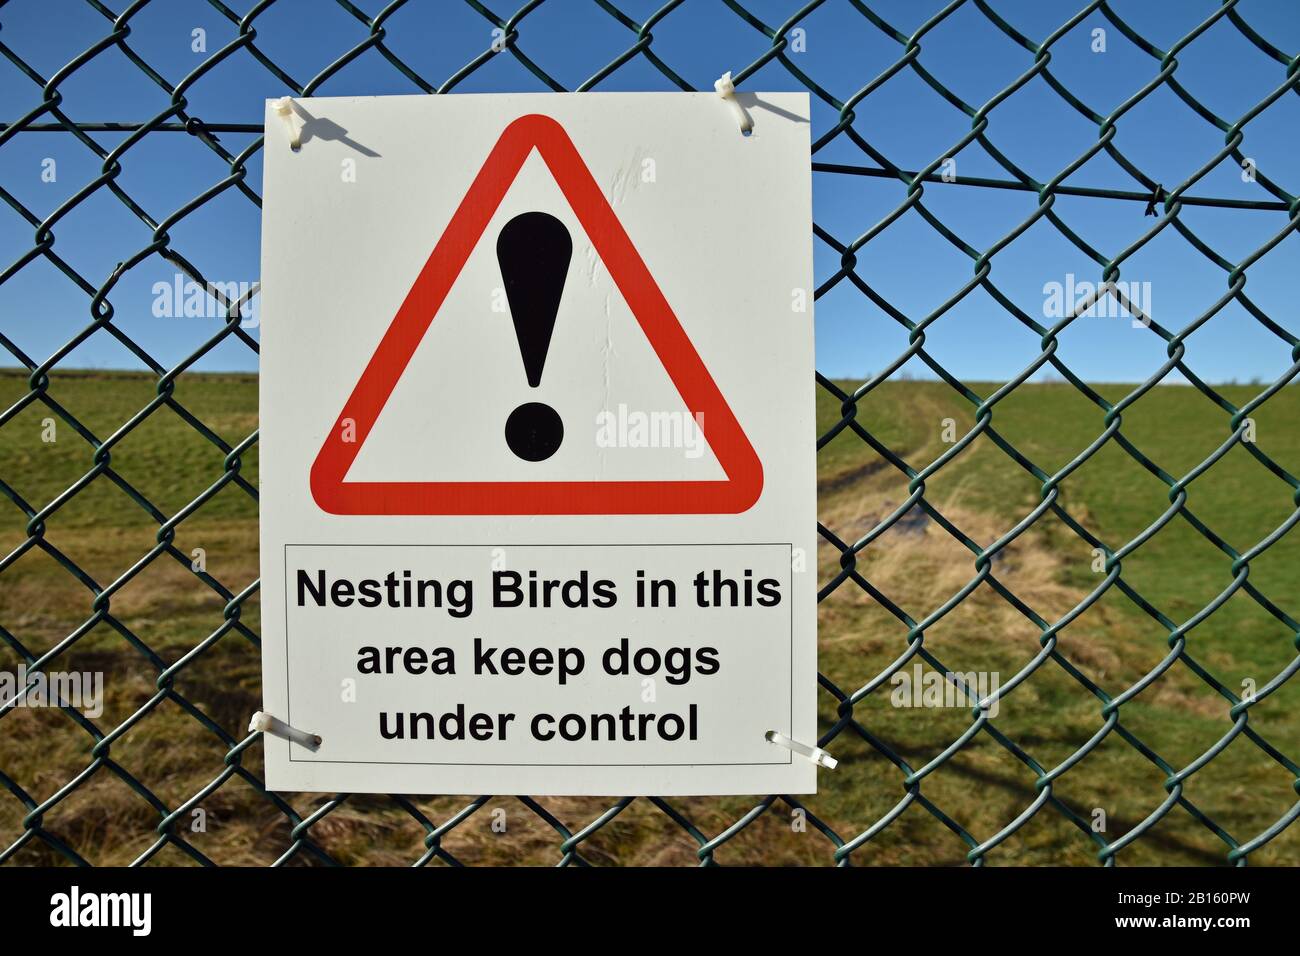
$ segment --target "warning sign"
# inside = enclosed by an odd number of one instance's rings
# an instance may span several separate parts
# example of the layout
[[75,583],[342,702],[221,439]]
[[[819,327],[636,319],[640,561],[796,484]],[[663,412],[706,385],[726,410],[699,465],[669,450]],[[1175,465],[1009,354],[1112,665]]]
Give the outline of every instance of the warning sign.
[[266,733],[267,781],[273,789],[379,792],[581,794],[800,793],[815,789],[815,766],[781,741],[815,744],[816,570],[808,101],[803,93],[740,96],[754,129],[743,136],[730,106],[714,94],[505,94],[300,100],[287,113],[268,106],[263,209],[261,424],[264,711],[284,733]]

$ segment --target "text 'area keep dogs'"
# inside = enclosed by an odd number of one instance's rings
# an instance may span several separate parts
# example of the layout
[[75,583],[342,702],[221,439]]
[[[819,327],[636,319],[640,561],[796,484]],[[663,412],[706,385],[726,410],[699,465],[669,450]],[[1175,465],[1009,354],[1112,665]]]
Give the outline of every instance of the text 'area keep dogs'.
[[[714,94],[496,94],[437,97],[324,98],[268,104],[263,207],[261,387],[262,604],[267,782],[273,789],[377,792],[583,794],[801,793],[815,789],[815,765],[801,756],[816,739],[816,559],[808,100],[805,94],[739,94],[728,104]],[[753,121],[743,136],[734,109]]]

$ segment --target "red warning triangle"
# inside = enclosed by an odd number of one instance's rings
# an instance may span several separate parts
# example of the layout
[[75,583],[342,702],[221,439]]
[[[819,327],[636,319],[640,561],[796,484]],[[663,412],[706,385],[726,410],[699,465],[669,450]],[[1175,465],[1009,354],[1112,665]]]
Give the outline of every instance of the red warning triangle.
[[[315,503],[328,513],[349,515],[626,514],[740,513],[755,504],[763,487],[762,465],[744,432],[565,130],[551,116],[527,115],[513,121],[500,136],[407,295],[326,438],[311,469],[310,486]],[[701,429],[726,475],[726,480],[652,481],[348,481],[344,479],[403,372],[506,193],[533,149],[538,150],[692,416],[702,414]]]

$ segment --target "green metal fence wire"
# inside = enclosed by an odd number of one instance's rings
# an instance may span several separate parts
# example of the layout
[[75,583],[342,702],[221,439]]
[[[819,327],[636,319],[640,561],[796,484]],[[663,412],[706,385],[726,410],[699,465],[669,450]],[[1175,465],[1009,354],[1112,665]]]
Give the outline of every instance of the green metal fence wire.
[[[1250,712],[1300,671],[1299,655],[1245,699],[1219,681],[1192,649],[1188,634],[1235,595],[1246,595],[1300,640],[1300,625],[1250,580],[1250,564],[1292,529],[1300,508],[1252,548],[1236,551],[1189,507],[1189,486],[1238,445],[1292,490],[1292,502],[1300,505],[1300,481],[1245,436],[1249,417],[1300,372],[1300,341],[1245,293],[1246,270],[1297,229],[1300,200],[1258,170],[1259,199],[1219,199],[1192,194],[1201,178],[1225,159],[1248,163],[1241,149],[1248,123],[1287,92],[1300,93],[1300,61],[1263,38],[1230,0],[1166,51],[1149,42],[1102,0],[1092,0],[1041,41],[1025,36],[1000,15],[993,0],[952,0],[909,36],[861,0],[838,0],[898,45],[896,60],[842,99],[818,83],[790,57],[791,31],[828,0],[805,2],[780,23],[767,23],[735,0],[721,0],[743,23],[769,41],[760,57],[732,72],[738,87],[772,61],[838,113],[838,120],[813,143],[813,169],[824,174],[897,179],[905,189],[896,209],[855,237],[841,238],[814,224],[815,237],[839,254],[839,268],[816,289],[817,298],[846,283],[908,331],[908,347],[851,393],[821,373],[816,379],[841,407],[841,419],[817,439],[819,449],[848,431],[907,479],[908,498],[854,541],[819,523],[820,537],[839,554],[838,571],[821,585],[819,600],[855,586],[895,617],[905,632],[896,660],[859,687],[843,687],[828,673],[818,683],[835,704],[836,717],[817,742],[833,751],[843,738],[856,737],[897,767],[903,796],[860,833],[839,833],[792,796],[769,795],[717,833],[703,833],[681,809],[660,798],[644,798],[695,841],[701,864],[778,804],[801,810],[827,843],[826,860],[845,865],[908,811],[927,813],[963,841],[974,865],[1041,813],[1059,814],[1095,845],[1097,860],[1107,865],[1172,813],[1187,813],[1221,841],[1223,859],[1238,866],[1300,817],[1298,802],[1259,832],[1235,837],[1188,797],[1187,782],[1235,741],[1247,741],[1300,785],[1300,766],[1250,726]],[[307,96],[372,48],[420,92],[446,94],[494,57],[512,57],[547,89],[566,88],[526,53],[529,18],[544,0],[530,0],[507,18],[477,0],[464,0],[500,38],[438,84],[420,75],[386,44],[389,21],[408,1],[395,0],[373,15],[356,2],[336,0],[362,32],[355,46],[305,82],[282,69],[258,45],[258,21],[277,0],[260,0],[242,17],[219,0],[208,2],[238,33],[175,84],[152,67],[131,45],[132,21],[150,0],[136,0],[119,11],[85,0],[104,19],[104,35],[52,75],[44,76],[16,49],[0,41],[0,53],[31,81],[36,105],[2,126],[0,145],[24,133],[57,132],[72,136],[101,159],[100,173],[44,219],[0,186],[0,197],[36,231],[33,245],[0,272],[0,284],[40,259],[51,264],[89,298],[91,319],[83,329],[44,361],[36,361],[0,331],[0,346],[29,372],[27,393],[0,414],[0,428],[30,406],[41,406],[84,440],[90,453],[86,473],[50,502],[29,502],[0,475],[0,490],[25,522],[25,541],[0,560],[0,577],[29,551],[47,554],[93,596],[85,619],[44,654],[32,653],[20,637],[0,626],[0,639],[38,674],[95,627],[111,627],[156,674],[156,693],[123,723],[106,731],[70,705],[62,709],[91,742],[86,766],[40,802],[0,765],[0,784],[24,809],[20,834],[0,834],[0,862],[37,840],[75,864],[91,863],[44,822],[52,810],[97,774],[114,774],[152,807],[158,818],[155,840],[135,862],[144,864],[170,845],[202,864],[217,863],[183,835],[191,811],[237,776],[273,805],[289,823],[289,842],[277,861],[336,862],[312,830],[350,799],[338,794],[305,817],[243,765],[258,737],[221,724],[175,689],[177,676],[228,635],[259,645],[242,612],[259,584],[231,587],[193,564],[176,543],[177,528],[228,487],[257,500],[257,488],[240,473],[257,433],[232,446],[182,404],[177,379],[221,343],[236,340],[256,352],[258,343],[240,324],[241,301],[225,297],[173,243],[168,229],[225,192],[236,192],[260,206],[246,170],[262,139],[237,154],[227,151],[219,133],[260,133],[260,124],[216,122],[193,113],[186,94],[225,61],[244,50],[295,95]],[[993,257],[1043,218],[1100,267],[1099,295],[1124,296],[1117,283],[1125,262],[1167,229],[1176,232],[1227,278],[1222,296],[1180,330],[1140,317],[1165,342],[1167,360],[1129,394],[1112,403],[1083,381],[1057,356],[1059,337],[1096,299],[1081,302],[1055,325],[1044,325],[1020,309],[991,279]],[[861,720],[856,707],[915,661],[951,673],[926,643],[927,632],[979,587],[991,588],[1039,632],[1039,653],[982,701],[969,687],[970,726],[928,762],[916,767]],[[156,254],[209,291],[229,318],[221,329],[175,367],[165,367],[115,323],[110,294],[127,272]],[[946,601],[918,621],[896,604],[864,573],[862,554],[916,507],[974,556],[974,575]],[[910,464],[858,420],[859,404],[911,360],[921,361],[970,405],[974,426],[928,465]],[[971,261],[971,276],[938,307],[919,319],[899,311],[854,271],[864,248],[910,210]],[[1039,337],[1040,352],[1018,375],[988,395],[977,394],[926,351],[927,329],[978,288]],[[1040,484],[1039,502],[1025,517],[986,547],[975,541],[927,499],[927,482],[981,436]],[[224,466],[204,491],[173,515],[161,510],[114,468],[113,451],[133,430],[166,407],[224,454]],[[998,554],[1049,515],[1105,556],[1103,578],[1073,609],[1055,621],[1041,616],[993,573]],[[114,580],[101,583],[51,542],[46,532],[60,510],[95,481],[116,485],[157,526],[156,544]],[[106,438],[90,430],[53,394],[50,372],[93,334],[110,334],[156,376],[156,396]],[[902,71],[910,71],[970,120],[970,130],[920,170],[902,169],[854,125],[856,107]],[[980,840],[925,795],[925,780],[980,735],[994,741],[1031,774],[1035,798],[997,832]],[[1095,683],[1057,647],[1060,631],[1111,592],[1125,596],[1167,636],[1168,652],[1156,666],[1114,697]],[[1039,370],[1051,368],[1100,412],[1100,432],[1070,462],[1053,473],[1039,466],[994,427],[995,407]],[[177,660],[163,660],[114,610],[113,597],[152,563],[179,561],[198,587],[219,595],[225,609],[211,634]],[[167,702],[181,708],[228,750],[208,784],[179,805],[168,804],[112,756],[114,745]],[[1291,367],[1243,407],[1236,407],[1183,363],[1189,336],[1233,301],[1290,348]],[[1066,506],[1061,493],[1067,478],[1106,445],[1116,446],[1168,487],[1168,509],[1130,541],[1101,541]],[[1110,738],[1126,742],[1163,775],[1165,796],[1148,816],[1111,841],[1057,795],[1057,781]],[[1182,478],[1162,470],[1121,429],[1124,411],[1176,371],[1223,412],[1223,443]],[[1049,180],[1040,183],[1000,151],[989,137],[994,109],[1038,77],[1096,129],[1096,141]],[[1225,557],[1232,579],[1208,604],[1179,624],[1123,577],[1123,561],[1172,522],[1185,522]],[[1186,668],[1226,702],[1230,726],[1202,755],[1181,767],[1170,763],[1122,721],[1122,708],[1173,668]],[[1046,766],[998,727],[991,708],[1047,667],[1059,669],[1098,701],[1096,732],[1055,766]],[[1162,86],[1223,134],[1223,146],[1184,181],[1168,190],[1129,160],[1113,143],[1121,119]],[[1024,72],[982,104],[969,103],[922,65],[926,36],[961,8],[973,9],[1025,51]],[[1276,89],[1235,120],[1218,116],[1179,83],[1177,56],[1209,28],[1225,22],[1278,67]],[[945,160],[975,143],[1007,173],[1003,178],[947,177],[945,181],[980,188],[1032,191],[1038,198],[1034,212],[986,249],[970,245],[926,207],[925,196]],[[1051,72],[1052,48],[1072,27],[1098,14],[1151,59],[1151,78],[1108,115],[1099,113]],[[229,174],[159,220],[130,197],[119,182],[127,156],[147,135],[184,131],[219,157]],[[130,254],[101,282],[81,275],[55,249],[55,230],[69,213],[97,192],[111,195],[152,231],[152,242]],[[140,122],[74,122],[63,110],[62,84],[111,49],[119,52],[170,98],[166,109]],[[1151,227],[1128,247],[1107,253],[1088,244],[1053,209],[1062,194],[1146,203]],[[1229,261],[1179,219],[1189,204],[1267,210],[1280,215],[1273,238],[1239,262]],[[683,91],[694,88],[654,51],[654,30],[665,18],[689,16],[683,0],[670,0],[641,23],[608,0],[595,0],[584,16],[607,15],[628,32],[627,48],[575,89],[590,90],[638,57]],[[460,863],[442,840],[493,799],[482,796],[439,823],[404,796],[387,798],[423,829],[425,851],[415,863]],[[528,796],[515,798],[557,833],[558,863],[584,865],[583,845],[634,802],[624,797],[576,831]],[[1131,190],[1068,185],[1070,175],[1104,152],[1134,181]],[[862,151],[863,166],[819,162],[818,152],[845,139]],[[127,134],[110,150],[95,140],[100,131]],[[13,712],[17,698],[0,707],[0,719]]]

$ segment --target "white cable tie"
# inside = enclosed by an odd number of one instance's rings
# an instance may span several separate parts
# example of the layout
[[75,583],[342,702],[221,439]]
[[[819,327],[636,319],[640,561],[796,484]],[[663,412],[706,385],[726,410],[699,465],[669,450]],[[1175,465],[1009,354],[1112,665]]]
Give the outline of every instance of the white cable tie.
[[289,131],[290,137],[289,145],[292,150],[297,151],[301,145],[302,126],[298,121],[291,98],[287,96],[271,101],[273,112],[281,117]]
[[737,119],[741,133],[746,135],[753,129],[753,120],[737,100],[735,87],[729,70],[721,76],[714,84],[716,93],[730,105]]
[[296,729],[270,714],[258,710],[252,717],[248,728],[250,732],[261,732],[270,734],[300,745],[313,752],[319,751],[322,741],[320,736]]
[[829,770],[833,770],[839,762],[827,752],[819,747],[807,745],[792,739],[776,731],[768,731],[765,736],[769,742],[785,748]]

